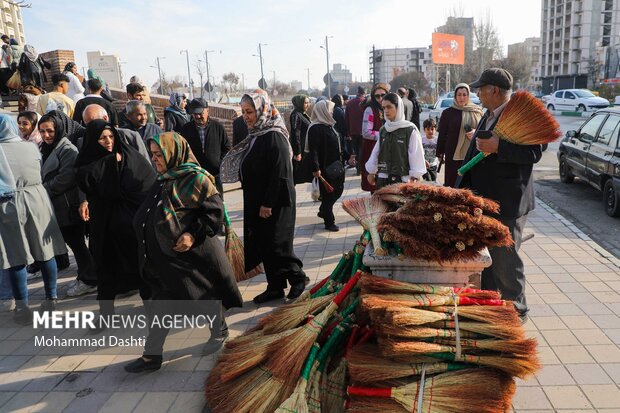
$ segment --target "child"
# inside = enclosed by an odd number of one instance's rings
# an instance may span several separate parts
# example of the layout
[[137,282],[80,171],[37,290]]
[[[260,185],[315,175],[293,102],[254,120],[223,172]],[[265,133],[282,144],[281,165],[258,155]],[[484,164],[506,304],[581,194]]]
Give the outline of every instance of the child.
[[436,121],[432,118],[428,118],[423,123],[424,134],[422,137],[422,142],[424,150],[424,155],[427,169],[427,173],[423,175],[424,180],[429,181],[436,181],[438,165],[439,161],[436,155],[437,146],[436,127]]

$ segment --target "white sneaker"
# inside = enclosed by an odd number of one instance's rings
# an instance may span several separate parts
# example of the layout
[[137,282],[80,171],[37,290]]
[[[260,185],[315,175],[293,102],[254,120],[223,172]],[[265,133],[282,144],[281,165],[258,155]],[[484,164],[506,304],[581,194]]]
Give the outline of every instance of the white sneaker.
[[75,297],[98,291],[96,286],[90,286],[84,283],[79,280],[75,280],[74,284],[66,291],[66,297]]
[[8,312],[12,311],[15,307],[15,303],[14,299],[10,298],[12,299],[4,299],[0,300],[0,312]]
[[35,280],[43,277],[41,271],[38,271],[34,273],[28,273],[27,276],[27,281]]

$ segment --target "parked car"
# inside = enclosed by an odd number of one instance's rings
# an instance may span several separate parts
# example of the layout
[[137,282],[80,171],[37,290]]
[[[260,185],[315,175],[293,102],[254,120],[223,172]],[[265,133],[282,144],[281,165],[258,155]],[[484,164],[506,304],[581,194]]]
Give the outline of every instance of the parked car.
[[[439,99],[435,102],[429,113],[429,118],[434,118],[439,126],[439,120],[443,111],[447,108],[452,106],[454,101],[454,92],[450,92]],[[470,93],[470,100],[474,103],[480,105],[481,103],[479,97],[474,93]]]
[[547,108],[551,110],[582,111],[592,111],[609,107],[610,105],[608,100],[596,96],[590,91],[586,89],[565,89],[554,92],[546,102]]
[[561,181],[565,183],[572,183],[576,176],[584,180],[596,188],[603,191],[603,196],[606,213],[615,217],[620,216],[620,144],[619,140],[620,128],[620,108],[608,108],[596,112],[576,131],[570,129],[562,140],[558,151],[559,171]]

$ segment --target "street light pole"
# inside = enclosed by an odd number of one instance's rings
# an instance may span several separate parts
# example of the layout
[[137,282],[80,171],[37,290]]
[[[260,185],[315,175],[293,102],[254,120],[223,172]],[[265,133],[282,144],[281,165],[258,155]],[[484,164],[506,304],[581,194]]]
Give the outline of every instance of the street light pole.
[[156,57],[157,63],[158,72],[159,76],[160,88],[160,94],[164,94],[165,93],[163,83],[160,66],[160,59],[165,59],[165,57]]
[[272,90],[273,88],[272,92],[272,94],[274,89],[275,91],[276,86],[276,73],[275,71],[271,71],[273,74],[273,85]]
[[191,75],[188,49],[184,49],[186,50],[181,50],[180,53],[181,55],[184,51],[185,52],[187,61],[188,79],[189,94],[191,99],[193,99],[193,91]]
[[309,92],[311,88],[310,83],[310,68],[306,68],[307,74],[307,78],[308,84],[307,91]]
[[[205,60],[206,66],[207,82],[210,86],[209,64],[208,61],[208,53],[213,52],[215,51],[213,50],[205,50]],[[208,100],[211,101],[211,92],[208,88],[207,90],[208,96]]]
[[328,97],[331,97],[331,78],[329,66],[329,49],[328,38],[332,38],[334,36],[325,36],[325,45],[319,47],[323,48],[326,52],[327,74],[326,72],[327,81]]
[[262,53],[262,46],[268,44],[265,44],[259,43],[259,54],[261,73],[261,79],[264,79],[263,60]]

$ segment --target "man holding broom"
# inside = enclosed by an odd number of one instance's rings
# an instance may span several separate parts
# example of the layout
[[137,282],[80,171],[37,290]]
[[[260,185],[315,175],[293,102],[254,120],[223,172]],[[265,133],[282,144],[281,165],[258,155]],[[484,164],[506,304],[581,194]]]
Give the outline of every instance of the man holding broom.
[[[482,104],[487,110],[480,121],[463,162],[464,165],[481,151],[487,155],[480,163],[457,178],[456,188],[469,188],[479,195],[497,201],[500,205],[500,214],[498,219],[510,229],[514,242],[513,247],[490,248],[489,252],[492,258],[492,265],[482,272],[482,289],[499,290],[503,299],[512,300],[524,323],[527,319],[528,309],[525,294],[525,284],[524,265],[518,253],[528,212],[534,209],[535,203],[533,188],[533,164],[538,162],[542,155],[541,145],[516,144],[500,138],[494,129],[511,97],[513,78],[509,72],[501,68],[492,68],[484,71],[478,80],[469,86],[478,89],[478,95]],[[538,128],[535,122],[520,124],[518,133],[523,134],[523,128]]]

